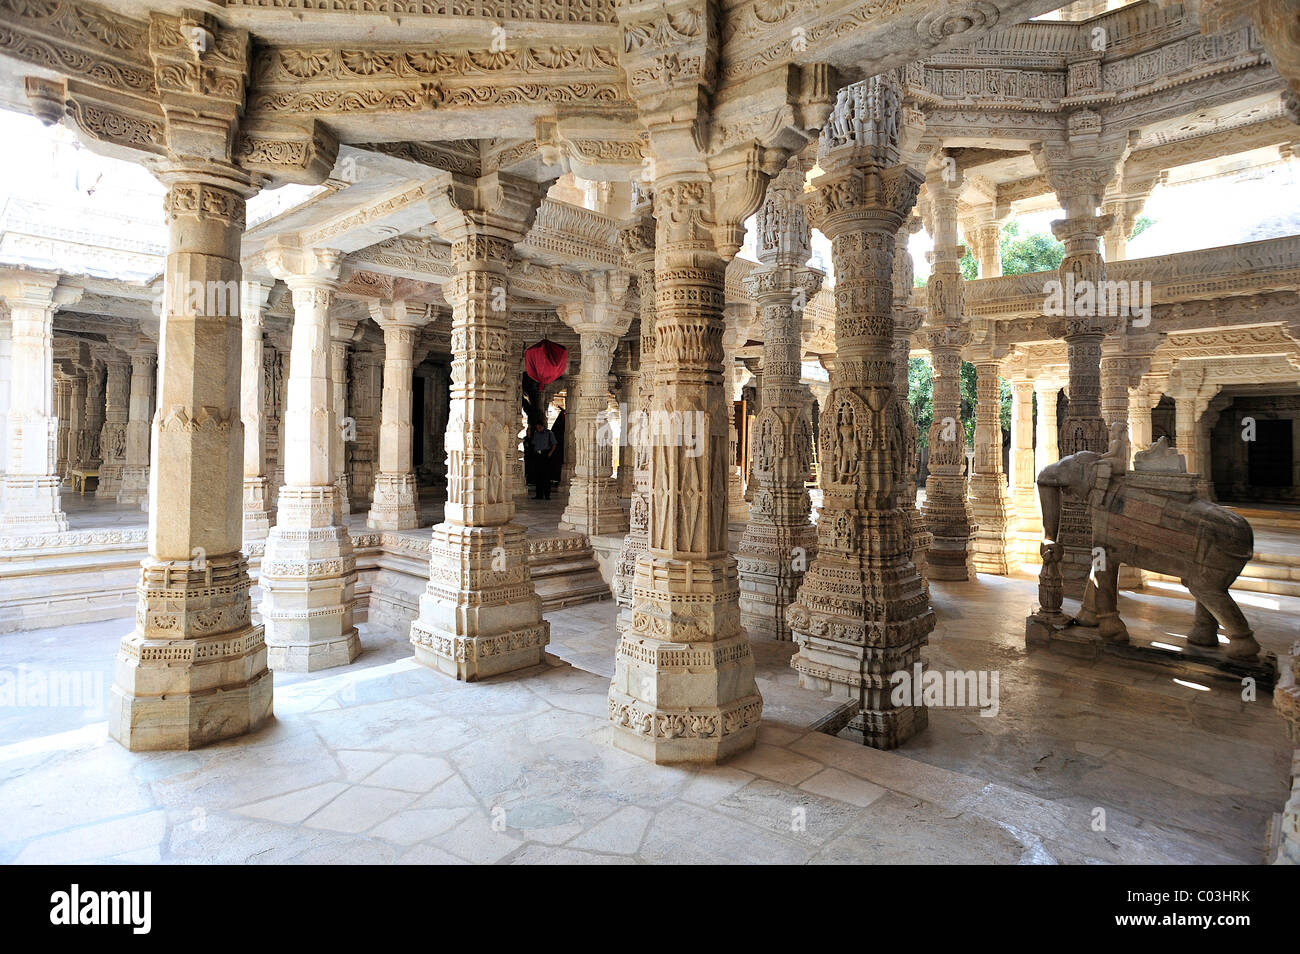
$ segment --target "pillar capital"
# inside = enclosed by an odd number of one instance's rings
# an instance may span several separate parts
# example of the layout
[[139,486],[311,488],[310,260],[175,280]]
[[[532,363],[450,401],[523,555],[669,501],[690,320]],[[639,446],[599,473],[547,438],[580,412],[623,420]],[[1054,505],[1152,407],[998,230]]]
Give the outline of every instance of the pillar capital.
[[271,274],[285,283],[293,293],[295,306],[307,301],[328,306],[339,283],[342,253],[335,249],[303,246],[295,236],[277,236],[269,240],[263,252],[264,261]]
[[507,258],[515,243],[521,241],[531,226],[544,193],[539,183],[498,171],[476,178],[450,172],[440,176],[431,186],[430,208],[435,218],[435,228],[453,247],[453,259],[470,262]]
[[420,329],[434,319],[433,305],[405,300],[386,300],[374,299],[368,303],[371,317],[387,335],[390,328],[403,328]]

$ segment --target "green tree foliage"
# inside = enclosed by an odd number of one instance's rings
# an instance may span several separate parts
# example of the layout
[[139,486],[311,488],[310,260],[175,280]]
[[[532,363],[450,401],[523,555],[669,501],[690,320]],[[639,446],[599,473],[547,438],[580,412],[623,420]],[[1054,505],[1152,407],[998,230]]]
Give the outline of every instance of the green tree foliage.
[[1134,239],[1151,226],[1155,224],[1155,220],[1145,215],[1140,215],[1136,221],[1133,229],[1128,238],[1129,242]]

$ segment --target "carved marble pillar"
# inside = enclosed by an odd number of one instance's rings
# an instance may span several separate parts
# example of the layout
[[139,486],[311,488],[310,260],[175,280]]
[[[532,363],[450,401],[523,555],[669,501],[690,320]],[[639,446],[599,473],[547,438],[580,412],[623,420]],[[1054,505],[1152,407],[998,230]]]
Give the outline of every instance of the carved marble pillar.
[[67,519],[61,507],[59,474],[56,470],[58,421],[54,404],[53,316],[58,307],[79,298],[79,291],[60,287],[58,277],[21,273],[0,274],[0,296],[8,303],[12,336],[10,384],[7,414],[6,469],[0,491],[0,532],[14,534],[58,533],[67,529]]
[[[188,290],[194,282],[237,284],[242,276],[239,261],[246,197],[252,190],[245,181],[220,180],[223,171],[183,172],[164,172],[169,239],[166,292],[162,316],[160,369],[149,514],[149,555],[143,560],[135,630],[122,641],[108,707],[108,734],[130,749],[188,749],[255,730],[272,712],[272,676],[267,668],[262,626],[252,623],[247,566],[242,546],[242,424],[240,420],[240,320],[235,302],[211,315]],[[141,381],[152,379],[152,361],[138,361]],[[133,354],[132,419],[136,417],[135,358]]]
[[272,286],[269,282],[245,281],[242,285],[241,326],[242,330],[241,389],[241,418],[244,428],[243,467],[243,524],[245,541],[264,540],[275,517],[271,504],[271,491],[266,472],[265,368],[263,355],[265,322],[264,314]]
[[1034,467],[1035,475],[1048,465],[1060,459],[1059,448],[1059,426],[1057,417],[1058,396],[1061,389],[1059,382],[1039,376],[1034,383],[1037,411],[1037,423]]
[[82,467],[99,472],[103,461],[100,437],[105,418],[105,368],[103,362],[93,358],[87,365],[87,386],[83,417],[83,436]]
[[639,301],[640,348],[635,408],[631,408],[626,423],[626,450],[630,453],[633,473],[632,497],[629,509],[629,530],[621,547],[612,587],[615,599],[620,607],[619,631],[623,632],[632,626],[632,589],[638,561],[647,550],[649,521],[651,464],[650,427],[655,381],[656,348],[655,227],[650,201],[643,199],[634,210],[635,217],[621,225],[619,236],[625,265],[636,273]]
[[86,440],[88,431],[86,425],[86,410],[88,386],[88,375],[85,367],[78,363],[69,366],[70,391],[68,440],[69,444],[67,467],[64,475],[65,485],[71,488],[73,480],[72,470],[85,468]]
[[927,579],[963,582],[972,576],[968,553],[973,528],[967,500],[965,470],[966,435],[960,412],[960,382],[961,350],[970,337],[964,321],[964,288],[959,264],[965,249],[957,243],[957,207],[962,180],[946,175],[942,165],[926,178],[933,218],[932,272],[927,287],[929,306],[929,330],[927,335],[933,370],[933,417],[929,435],[928,475],[924,513],[926,526],[933,536],[927,559]]
[[630,503],[633,492],[633,478],[634,472],[633,453],[627,439],[629,416],[637,405],[637,376],[635,359],[626,352],[633,352],[637,349],[635,340],[626,336],[620,344],[619,353],[623,355],[623,360],[615,363],[616,387],[615,393],[619,415],[620,439],[616,477],[616,492],[620,507]]
[[13,361],[12,357],[13,337],[13,327],[6,309],[4,314],[0,314],[0,504],[3,503],[4,476],[8,471],[8,421],[13,380]]
[[512,335],[508,322],[508,271],[514,244],[527,232],[541,198],[534,184],[496,172],[477,180],[451,174],[443,177],[432,203],[439,232],[451,243],[456,274],[443,290],[452,305],[451,410],[447,429],[448,487],[444,521],[432,528],[430,578],[409,636],[418,662],[460,679],[474,680],[540,663],[550,634],[529,572],[524,528],[513,521],[515,511],[507,470],[507,447],[511,442],[514,417],[507,407],[507,373]]
[[752,319],[749,305],[726,305],[724,309],[725,325],[723,343],[724,354],[723,367],[723,383],[729,417],[728,436],[728,453],[727,519],[729,524],[744,525],[750,520],[752,491],[747,495],[737,459],[738,455],[739,437],[735,422],[735,403],[739,396],[737,392],[738,371],[736,363],[736,351],[743,343],[745,331]]
[[910,404],[909,366],[912,337],[920,328],[925,316],[925,309],[911,308],[910,303],[914,280],[914,267],[909,249],[909,237],[922,227],[920,217],[913,215],[896,234],[893,276],[894,357],[894,388],[896,397],[905,411],[902,418],[904,433],[904,473],[898,487],[900,508],[904,511],[909,523],[913,562],[924,579],[926,572],[926,557],[933,541],[917,506],[917,431]]
[[[1097,214],[1126,146],[1124,142],[1101,141],[1099,115],[1086,108],[1077,110],[1068,117],[1069,140],[1065,145],[1037,147],[1033,154],[1065,210],[1065,218],[1052,222],[1053,233],[1066,246],[1059,272],[1061,309],[1053,309],[1052,335],[1066,340],[1069,369],[1069,407],[1061,429],[1061,457],[1085,450],[1106,453],[1109,437],[1100,406],[1102,339],[1117,328],[1120,316],[1109,313],[1102,303],[1105,296],[1094,294],[1092,307],[1087,307],[1086,290],[1099,291],[1107,275],[1099,246],[1100,238],[1113,223],[1113,216]],[[1092,567],[1092,526],[1084,503],[1073,495],[1063,495],[1057,542],[1063,547],[1060,569],[1064,596],[1081,598]]]
[[1152,411],[1162,395],[1158,389],[1153,392],[1145,379],[1129,392],[1128,399],[1127,417],[1130,437],[1130,444],[1134,453],[1148,449],[1153,442],[1153,434]]
[[341,517],[351,514],[351,505],[347,459],[347,444],[355,440],[355,419],[349,416],[347,403],[348,385],[347,375],[349,350],[357,330],[358,321],[340,316],[330,318],[329,371],[334,429],[330,441],[330,459],[334,485],[336,489],[335,504]]
[[1036,558],[1038,551],[1037,541],[1042,538],[1042,521],[1036,483],[1037,474],[1034,443],[1034,380],[1022,376],[1012,379],[1011,452],[1009,541],[1010,563],[1019,564]]
[[744,499],[751,504],[757,487],[754,471],[754,449],[753,445],[754,435],[752,422],[762,411],[763,361],[761,357],[745,358],[744,363],[751,376],[751,381],[748,387],[752,389],[752,400],[748,406],[748,415],[752,423],[748,433],[747,452],[748,465],[744,480]]
[[56,364],[54,371],[54,392],[53,401],[56,453],[55,473],[61,485],[69,465],[69,431],[71,416],[71,380],[63,373],[61,365]]
[[628,526],[627,516],[619,505],[612,470],[612,439],[604,418],[608,408],[609,375],[615,348],[631,322],[632,314],[620,306],[627,293],[627,276],[601,278],[602,286],[597,304],[562,304],[557,310],[562,320],[580,336],[581,348],[577,402],[572,403],[567,425],[574,433],[575,457],[567,505],[559,523],[560,529],[581,532],[591,536],[626,533]]
[[935,623],[924,583],[911,560],[908,517],[899,506],[898,489],[905,470],[905,410],[894,391],[893,263],[897,234],[915,204],[923,178],[900,161],[898,138],[902,85],[894,72],[842,89],[818,147],[818,164],[823,171],[807,199],[810,222],[831,240],[835,275],[835,356],[829,395],[820,415],[823,505],[818,524],[818,554],[786,616],[800,650],[790,664],[799,672],[801,685],[857,701],[859,707],[845,731],[875,748],[895,748],[926,726],[928,715],[917,699],[897,705],[892,695],[891,675],[925,665],[919,653]]
[[149,498],[152,407],[158,356],[152,343],[141,337],[130,351],[131,369],[125,462],[123,467],[121,486],[117,496],[118,503],[147,507]]
[[290,289],[294,310],[285,414],[285,483],[279,494],[276,524],[268,533],[259,579],[264,596],[261,608],[271,669],[293,672],[315,671],[351,663],[362,650],[353,618],[356,571],[351,539],[340,521],[336,462],[339,431],[333,377],[336,335],[331,333],[330,312],[338,282],[340,254],[337,250],[300,247],[283,237],[267,244],[265,255],[269,269]]
[[971,564],[975,571],[1003,575],[1008,573],[1007,538],[1009,503],[1002,459],[1003,445],[1000,418],[1000,361],[976,361],[977,381],[976,423],[974,439],[974,466],[970,481],[970,497],[971,519],[979,527],[971,540]]
[[507,462],[510,478],[512,497],[527,499],[530,495],[526,479],[521,441],[527,440],[526,433],[529,429],[522,410],[525,340],[521,333],[513,333],[511,341],[510,366],[508,383],[509,391],[506,411],[508,428],[513,428],[511,440],[507,453]]
[[739,620],[737,564],[728,552],[727,509],[729,399],[723,376],[725,268],[711,223],[715,215],[714,184],[673,156],[686,146],[671,129],[652,135],[655,153],[662,158],[654,187],[655,245],[655,366],[650,444],[650,509],[647,550],[637,560],[633,590],[632,625],[621,633],[608,700],[615,744],[657,763],[715,762],[753,746],[762,710],[748,638]]
[[416,307],[404,301],[376,301],[371,304],[372,317],[383,331],[385,344],[379,454],[379,471],[375,476],[372,506],[367,517],[367,527],[379,530],[409,530],[419,526],[418,497],[412,459],[412,406],[413,352],[422,328],[432,316],[429,306]]
[[128,355],[111,346],[106,354],[105,410],[100,439],[102,461],[96,491],[96,500],[113,500],[120,490],[126,455],[126,432],[129,415],[129,397],[130,361]]
[[791,640],[785,609],[793,602],[808,566],[816,554],[817,533],[810,519],[810,502],[807,485],[811,469],[812,438],[806,389],[801,385],[801,332],[805,306],[820,287],[824,275],[805,266],[810,256],[810,228],[799,200],[803,193],[804,168],[794,159],[770,184],[757,218],[759,267],[745,280],[746,291],[755,299],[761,321],[764,365],[762,410],[754,421],[754,476],[757,482],[751,518],[746,525],[738,556],[741,623],[752,636]]

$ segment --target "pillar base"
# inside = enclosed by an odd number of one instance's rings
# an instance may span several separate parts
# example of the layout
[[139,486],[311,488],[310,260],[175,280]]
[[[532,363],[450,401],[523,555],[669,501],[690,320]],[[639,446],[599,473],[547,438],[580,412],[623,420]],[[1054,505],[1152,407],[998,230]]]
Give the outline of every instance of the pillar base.
[[370,529],[396,531],[414,529],[419,526],[418,496],[414,474],[380,474],[376,475],[372,495],[372,504],[365,521]]
[[967,538],[943,538],[934,533],[930,546],[925,553],[926,579],[934,581],[971,581],[973,572],[968,563]]
[[418,662],[454,678],[471,681],[540,664],[549,640],[549,623],[542,619],[541,600],[534,589],[527,563],[527,542],[524,528],[516,523],[492,527],[469,527],[443,522],[433,528],[430,546],[430,583],[421,598],[419,616],[411,623],[410,640]]
[[121,488],[122,478],[122,466],[120,462],[103,465],[100,469],[94,495],[97,501],[107,501],[114,500]]
[[[817,544],[814,525],[808,524],[797,532],[783,531],[777,539],[780,543],[764,552],[755,552],[755,543],[750,540],[750,534],[762,533],[765,528],[753,522],[748,526],[737,557],[740,582],[739,604],[741,624],[751,637],[787,641],[793,637],[785,618],[786,610],[795,600],[807,568],[816,557]],[[795,569],[796,549],[802,549],[801,568]]]
[[245,477],[244,482],[243,539],[247,541],[265,539],[275,520],[275,513],[270,506],[270,491],[269,482],[265,477],[251,478]]
[[203,564],[148,559],[143,562],[135,630],[122,639],[116,659],[114,684],[108,700],[108,729],[111,736],[130,750],[191,749],[256,730],[272,714],[272,675],[268,670],[263,626],[252,624],[246,559],[239,552],[209,559]]
[[608,702],[610,719],[615,728],[614,741],[617,746],[656,764],[714,764],[754,747],[763,703],[754,682],[754,663],[745,632],[716,642],[677,643],[646,636],[633,630],[625,631],[620,640]]
[[334,487],[285,487],[281,488],[278,524],[268,533],[261,569],[260,583],[264,596],[261,611],[266,631],[268,663],[273,670],[292,672],[317,671],[351,663],[360,653],[360,642],[352,619],[356,574],[352,543],[345,528],[331,524],[334,506]]
[[149,472],[147,467],[143,469],[124,469],[122,477],[122,484],[117,496],[117,503],[127,505],[147,505],[149,489]]
[[465,636],[429,627],[417,619],[411,625],[410,639],[417,662],[462,681],[474,681],[538,665],[543,661],[549,638],[549,623],[545,621],[524,629],[488,636]]
[[[140,659],[151,654],[170,660],[193,644],[192,658],[212,650],[231,649],[240,637],[221,636],[205,640],[147,640],[134,634],[124,638],[117,662],[117,678],[108,699],[108,734],[130,751],[163,750],[188,750],[256,731],[273,713],[273,675],[268,669],[262,626],[250,628],[242,639],[245,649],[232,655],[182,667],[169,660],[148,676]],[[137,686],[151,681],[158,695],[136,696],[126,686]],[[201,690],[196,687],[210,682],[209,671],[219,680],[233,676],[237,680]]]
[[589,536],[625,534],[629,528],[628,514],[618,505],[613,480],[606,478],[599,482],[584,478],[575,478],[570,488],[569,499],[558,525],[559,530],[583,533]]
[[67,517],[61,508],[61,499],[58,476],[26,477],[11,474],[5,479],[0,497],[0,535],[61,533],[68,529]]

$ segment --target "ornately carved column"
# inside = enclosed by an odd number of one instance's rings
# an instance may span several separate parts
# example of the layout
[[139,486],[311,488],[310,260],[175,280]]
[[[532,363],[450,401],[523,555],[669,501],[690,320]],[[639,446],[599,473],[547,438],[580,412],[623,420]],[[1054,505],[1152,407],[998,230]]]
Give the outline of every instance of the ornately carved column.
[[912,337],[922,325],[925,315],[924,309],[910,307],[914,278],[914,268],[909,248],[909,237],[921,228],[921,218],[912,215],[896,235],[893,276],[894,360],[894,382],[895,396],[906,412],[902,417],[904,432],[904,475],[898,486],[899,506],[907,516],[910,530],[912,560],[923,577],[926,573],[926,558],[932,542],[932,537],[916,504],[917,431],[910,405],[909,365]]
[[362,650],[353,618],[356,571],[351,539],[340,521],[334,450],[340,425],[336,419],[330,310],[338,283],[340,252],[331,249],[303,248],[284,238],[266,246],[266,261],[273,274],[289,286],[294,308],[284,432],[285,480],[278,497],[276,525],[269,531],[261,567],[262,609],[271,669],[294,672],[314,671],[352,663]]
[[972,575],[968,554],[972,525],[966,491],[965,462],[966,437],[960,409],[960,381],[961,351],[970,338],[964,319],[964,286],[959,264],[965,250],[957,242],[957,210],[961,181],[940,164],[925,180],[933,214],[934,243],[932,271],[927,287],[930,311],[928,338],[933,374],[933,416],[928,441],[929,453],[924,514],[926,526],[933,536],[927,559],[927,579],[965,581]]
[[736,361],[736,352],[743,343],[744,331],[753,319],[750,307],[746,304],[729,304],[724,307],[725,328],[723,342],[724,355],[723,368],[723,383],[730,423],[728,430],[728,480],[727,507],[729,524],[746,525],[750,519],[752,492],[747,495],[737,461],[739,441],[739,435],[735,423],[734,405],[738,397],[737,388],[738,371]]
[[510,476],[512,497],[525,499],[530,496],[524,468],[524,461],[520,448],[519,433],[531,430],[524,421],[522,408],[526,342],[522,333],[512,333],[506,416],[507,426],[511,438],[507,453],[507,465]]
[[[1100,400],[1100,363],[1103,338],[1117,327],[1119,316],[1107,313],[1103,303],[1107,296],[1094,294],[1092,308],[1077,297],[1088,289],[1099,291],[1107,275],[1098,243],[1114,217],[1096,213],[1114,174],[1124,146],[1099,141],[1100,117],[1089,109],[1079,109],[1069,116],[1070,142],[1061,147],[1045,147],[1034,154],[1060,200],[1067,216],[1052,223],[1053,232],[1066,248],[1059,272],[1061,308],[1051,316],[1057,318],[1054,334],[1066,340],[1069,369],[1069,406],[1061,427],[1061,458],[1085,450],[1106,453],[1108,442],[1107,425],[1102,419]],[[1085,504],[1071,494],[1062,498],[1058,542],[1064,547],[1060,566],[1064,596],[1081,598],[1092,567],[1092,528]]]
[[496,173],[477,179],[448,175],[441,179],[432,203],[439,232],[451,242],[456,275],[443,289],[452,306],[451,410],[447,429],[448,489],[444,520],[432,529],[430,580],[409,636],[418,662],[460,679],[473,680],[540,663],[550,634],[528,569],[525,529],[512,521],[515,511],[507,471],[507,448],[512,444],[515,409],[509,409],[507,373],[512,336],[508,323],[508,270],[514,243],[522,238],[534,218],[540,197],[533,183]]
[[150,429],[157,359],[152,342],[142,336],[130,351],[131,367],[128,419],[126,427],[126,448],[121,485],[117,498],[118,504],[133,504],[146,507],[149,499]]
[[383,331],[385,344],[379,442],[379,469],[375,476],[372,503],[367,519],[367,527],[379,530],[409,530],[419,526],[418,496],[412,458],[412,402],[413,354],[423,326],[431,319],[431,309],[427,306],[412,306],[403,300],[371,303],[371,315]]
[[899,161],[900,84],[896,74],[887,73],[841,90],[819,145],[818,164],[823,171],[807,204],[812,224],[831,240],[835,272],[835,357],[830,393],[820,415],[823,506],[818,523],[818,554],[786,616],[800,650],[792,661],[802,685],[858,701],[859,710],[846,729],[865,744],[880,748],[894,748],[925,727],[928,716],[917,700],[898,706],[892,697],[891,674],[924,665],[919,653],[935,623],[924,584],[911,558],[908,517],[899,506],[898,486],[904,479],[905,409],[894,390],[893,263],[897,233],[913,208],[923,178]]
[[[240,281],[240,242],[245,220],[245,198],[252,190],[245,180],[226,179],[220,169],[193,171],[175,168],[162,176],[169,188],[165,205],[170,232],[162,322],[158,409],[153,425],[155,448],[149,507],[149,555],[143,562],[135,631],[122,640],[108,710],[109,734],[130,749],[188,749],[255,730],[272,712],[272,677],[267,668],[262,626],[252,624],[247,564],[242,552],[243,427],[240,418],[240,315],[207,313],[203,307],[212,296],[189,295],[193,283],[235,285]],[[140,362],[138,375],[151,377],[152,362]],[[133,372],[132,418],[136,403]]]
[[724,264],[714,239],[714,188],[706,176],[691,172],[689,162],[677,162],[676,134],[670,129],[655,149],[661,160],[655,186],[655,376],[651,416],[659,427],[650,437],[650,510],[647,551],[638,558],[633,586],[632,625],[621,634],[608,701],[617,745],[658,763],[715,762],[753,746],[762,710],[748,638],[739,620],[737,563],[728,553],[727,509],[729,398],[723,383]]
[[1057,411],[1059,394],[1061,389],[1057,381],[1040,376],[1034,382],[1037,410],[1036,442],[1034,466],[1036,479],[1037,473],[1049,464],[1059,460],[1059,428]]
[[130,373],[130,361],[126,354],[110,346],[106,356],[105,413],[100,439],[102,461],[96,491],[96,500],[110,500],[115,498],[121,487],[126,454],[126,431],[129,414],[128,393]]
[[621,608],[619,620],[620,633],[632,625],[632,588],[638,560],[647,549],[650,499],[650,417],[652,410],[655,379],[655,227],[650,200],[645,199],[637,207],[637,216],[620,227],[620,242],[626,267],[636,271],[639,299],[640,355],[635,406],[629,406],[625,449],[632,458],[633,476],[632,496],[629,511],[629,530],[621,547],[612,587],[615,599]]
[[92,358],[87,364],[87,386],[82,424],[83,434],[82,467],[98,472],[103,462],[100,437],[105,418],[105,376],[103,362]]
[[71,383],[69,378],[64,374],[61,361],[54,366],[54,383],[53,410],[56,421],[54,442],[56,446],[55,455],[55,474],[61,484],[68,471],[69,461],[69,431],[71,416]]
[[975,451],[973,472],[970,478],[970,504],[972,521],[978,528],[971,542],[971,564],[975,571],[1003,575],[1008,572],[1007,548],[1008,500],[1002,457],[1003,444],[1000,417],[1000,361],[977,361]]
[[[340,517],[351,514],[351,507],[349,487],[350,481],[347,464],[347,444],[355,439],[355,422],[348,414],[347,402],[348,386],[347,374],[349,349],[357,329],[358,321],[336,316],[330,319],[330,343],[329,352],[332,407],[335,430],[331,436],[330,453],[331,467],[336,493],[335,501]],[[351,427],[344,427],[347,420],[352,420]]]
[[70,376],[71,388],[70,393],[67,468],[64,475],[65,482],[70,488],[73,480],[72,470],[85,468],[86,440],[87,435],[86,418],[86,410],[88,386],[88,375],[85,367],[80,362],[70,365]]
[[783,640],[792,639],[785,611],[794,600],[807,568],[816,554],[817,533],[810,519],[810,500],[806,485],[811,471],[812,437],[806,390],[801,384],[801,336],[804,308],[820,287],[824,275],[805,266],[810,255],[810,228],[799,200],[803,193],[803,169],[794,159],[770,184],[757,218],[759,267],[745,281],[746,291],[755,299],[761,320],[763,347],[762,409],[753,423],[753,471],[757,486],[738,556],[741,621],[751,635]]
[[609,375],[615,348],[631,322],[632,314],[620,306],[627,293],[627,276],[605,277],[599,303],[592,304],[575,303],[560,306],[557,311],[561,319],[579,335],[581,346],[577,401],[572,403],[567,426],[574,431],[575,457],[567,505],[559,523],[559,529],[577,531],[592,536],[624,533],[628,528],[627,516],[619,504],[612,469],[612,440],[604,419],[608,408]]
[[1011,556],[1009,562],[1017,565],[1038,558],[1038,542],[1042,536],[1042,520],[1036,485],[1036,468],[1034,442],[1033,402],[1035,381],[1027,377],[1016,377],[1012,379],[1011,451],[1009,545]]
[[79,298],[80,290],[60,288],[58,277],[10,273],[0,276],[0,295],[9,305],[12,334],[10,393],[8,404],[6,469],[0,491],[0,532],[15,534],[42,534],[67,530],[67,520],[61,506],[56,460],[57,422],[54,404],[53,316],[58,306]]
[[271,488],[266,472],[265,440],[266,436],[264,347],[265,311],[272,286],[269,282],[245,281],[241,287],[242,301],[241,419],[244,426],[243,514],[244,540],[264,540],[275,517],[271,502]]

